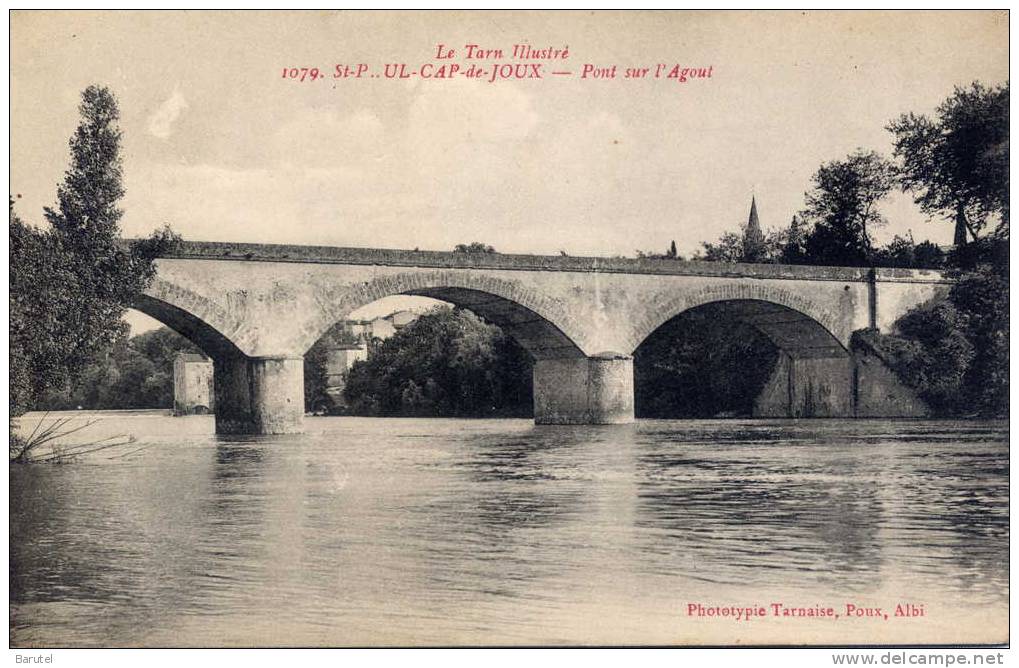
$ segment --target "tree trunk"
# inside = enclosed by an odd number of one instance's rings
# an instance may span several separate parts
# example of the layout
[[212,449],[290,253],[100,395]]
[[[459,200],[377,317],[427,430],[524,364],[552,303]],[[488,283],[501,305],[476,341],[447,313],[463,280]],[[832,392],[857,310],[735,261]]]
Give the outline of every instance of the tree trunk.
[[956,220],[953,243],[957,247],[964,246],[967,242],[966,236],[968,227],[968,223],[964,210],[964,206],[960,201],[956,208]]

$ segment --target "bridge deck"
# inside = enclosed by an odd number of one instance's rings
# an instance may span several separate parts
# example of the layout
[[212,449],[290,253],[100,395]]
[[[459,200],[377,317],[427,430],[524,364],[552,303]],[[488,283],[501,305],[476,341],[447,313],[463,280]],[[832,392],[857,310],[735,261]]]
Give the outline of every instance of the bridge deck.
[[[434,251],[225,242],[183,241],[166,257],[203,260],[372,265],[441,268],[462,268],[537,271],[590,272],[636,274],[702,276],[862,282],[870,280],[870,267],[829,267],[798,265],[732,263],[615,257],[553,256],[492,253],[459,253]],[[876,280],[883,282],[943,283],[947,281],[941,271],[879,268],[874,270]]]

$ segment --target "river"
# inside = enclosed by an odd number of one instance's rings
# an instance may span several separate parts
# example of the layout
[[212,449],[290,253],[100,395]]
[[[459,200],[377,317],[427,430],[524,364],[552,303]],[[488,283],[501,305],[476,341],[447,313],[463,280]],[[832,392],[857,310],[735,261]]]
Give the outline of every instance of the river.
[[[1008,634],[1008,431],[1006,422],[795,420],[644,421],[622,426],[541,427],[524,420],[306,418],[307,434],[287,437],[215,437],[211,416],[176,418],[145,412],[98,414],[99,422],[71,438],[131,434],[136,443],[95,453],[73,463],[13,465],[10,472],[11,642],[14,646],[250,646],[696,644],[897,644],[1007,641]],[[734,606],[767,611],[748,620],[720,615]],[[797,616],[774,615],[773,603],[800,612]],[[29,415],[21,427],[30,430],[41,416]],[[805,616],[830,607],[838,616]],[[879,607],[877,616],[855,616]]]

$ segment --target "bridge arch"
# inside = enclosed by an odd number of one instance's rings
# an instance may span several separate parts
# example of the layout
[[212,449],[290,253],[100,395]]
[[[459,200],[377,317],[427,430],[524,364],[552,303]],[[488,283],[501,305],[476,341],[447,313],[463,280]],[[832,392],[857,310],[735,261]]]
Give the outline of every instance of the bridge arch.
[[686,311],[710,304],[718,304],[729,315],[757,327],[780,349],[796,357],[798,352],[805,354],[809,350],[816,350],[808,356],[846,356],[847,345],[837,314],[808,298],[780,287],[765,284],[732,282],[707,286],[698,290],[676,295],[647,309],[647,315],[634,326],[629,340],[630,350],[634,351],[658,329]]
[[326,292],[328,300],[320,304],[320,315],[305,327],[299,338],[298,346],[302,351],[308,349],[337,322],[346,318],[355,310],[385,297],[400,295],[424,296],[448,302],[467,309],[503,329],[537,360],[586,357],[583,351],[583,328],[569,313],[569,309],[558,300],[542,294],[517,282],[475,272],[438,270],[425,272],[404,272],[377,278],[354,285],[338,295]]
[[[635,412],[645,416],[670,417],[711,417],[719,414],[752,415],[756,417],[830,417],[852,415],[852,360],[844,342],[836,334],[839,320],[809,299],[774,286],[748,284],[714,285],[676,298],[653,320],[657,325],[635,346]],[[656,361],[663,352],[662,344],[692,326],[706,331],[692,336],[697,345],[710,347],[702,349],[707,362],[692,362],[698,371],[681,376]],[[738,322],[756,331],[740,330],[737,338],[730,335]]]
[[161,322],[194,343],[212,358],[235,357],[244,354],[243,343],[238,334],[243,330],[240,324],[229,317],[225,310],[210,300],[176,284],[156,277],[142,295],[138,296],[132,305],[133,308]]

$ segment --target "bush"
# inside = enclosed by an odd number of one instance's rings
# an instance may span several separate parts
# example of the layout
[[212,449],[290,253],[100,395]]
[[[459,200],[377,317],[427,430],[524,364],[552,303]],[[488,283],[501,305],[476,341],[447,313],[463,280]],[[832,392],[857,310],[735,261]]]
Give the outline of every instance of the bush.
[[964,317],[948,300],[938,299],[926,303],[908,313],[897,322],[898,335],[883,335],[872,331],[868,340],[905,384],[916,390],[936,415],[963,415],[972,411],[963,398],[963,390],[966,374],[974,357],[973,346],[963,332]]
[[906,384],[915,389],[928,403],[935,414],[944,416],[977,415],[987,417],[1003,417],[1008,415],[1009,368],[1008,257],[1006,240],[986,240],[957,249],[949,259],[956,266],[947,273],[957,280],[947,294],[914,308],[896,322],[896,334],[860,333],[858,340],[869,345],[881,354]]

